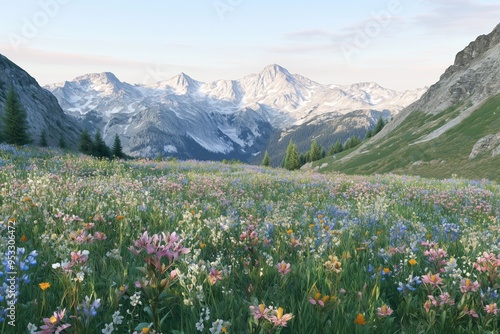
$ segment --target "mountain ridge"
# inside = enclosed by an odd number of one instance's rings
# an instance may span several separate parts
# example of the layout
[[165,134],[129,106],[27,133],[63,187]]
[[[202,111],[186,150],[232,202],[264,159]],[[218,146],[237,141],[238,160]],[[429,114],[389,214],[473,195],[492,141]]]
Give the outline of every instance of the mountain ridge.
[[[126,154],[150,157],[157,154],[173,154],[182,158],[197,158],[202,149],[213,153],[219,158],[220,154],[246,161],[258,155],[265,149],[272,132],[294,129],[324,115],[344,115],[361,110],[377,110],[389,117],[396,114],[406,105],[412,102],[424,92],[426,88],[408,92],[399,92],[384,88],[374,83],[362,83],[349,86],[323,85],[297,74],[293,74],[277,64],[271,64],[258,73],[249,74],[237,80],[218,80],[206,83],[197,80],[182,72],[174,77],[149,85],[129,84],[121,81],[113,74],[108,72],[83,75],[71,81],[45,86],[57,97],[65,112],[81,120],[86,128],[102,131],[105,140],[110,144],[115,134],[121,136]],[[156,136],[148,135],[148,142],[141,138],[149,126]],[[188,142],[197,142],[196,154],[190,154]]]
[[500,25],[497,25],[490,34],[479,36],[456,55],[454,63],[441,75],[440,79],[425,92],[422,97],[404,109],[378,134],[355,150],[341,155],[335,159],[327,159],[325,163],[330,164],[329,170],[340,170],[350,173],[383,173],[392,172],[416,174],[426,176],[445,177],[454,174],[470,178],[475,177],[485,177],[498,180],[498,169],[500,158],[495,152],[500,151],[500,146],[496,148],[480,144],[497,135],[500,123]]

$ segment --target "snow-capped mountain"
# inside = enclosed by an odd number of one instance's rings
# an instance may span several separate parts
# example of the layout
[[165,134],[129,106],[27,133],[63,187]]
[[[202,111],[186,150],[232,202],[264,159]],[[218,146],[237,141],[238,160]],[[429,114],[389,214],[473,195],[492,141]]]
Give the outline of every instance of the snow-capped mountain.
[[182,73],[168,80],[151,85],[131,85],[120,81],[112,73],[90,74],[79,77],[69,82],[51,85],[46,87],[55,95],[66,112],[81,119],[87,128],[101,130],[106,141],[110,144],[116,132],[120,137],[126,153],[136,156],[154,156],[159,153],[176,155],[183,158],[214,159],[231,157],[245,160],[257,154],[266,147],[272,134],[286,130],[290,131],[304,124],[361,110],[385,112],[386,116],[394,115],[420,97],[427,89],[399,92],[384,88],[375,83],[361,83],[349,86],[323,85],[302,76],[290,73],[279,65],[270,65],[258,73],[249,75],[237,80],[221,80],[208,83],[199,82]]

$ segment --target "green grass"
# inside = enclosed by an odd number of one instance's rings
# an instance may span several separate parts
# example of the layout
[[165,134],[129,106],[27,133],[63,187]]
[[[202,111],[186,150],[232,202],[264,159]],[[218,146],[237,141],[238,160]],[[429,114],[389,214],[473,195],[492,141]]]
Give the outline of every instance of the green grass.
[[492,98],[458,125],[452,128],[437,138],[427,142],[411,145],[417,141],[459,115],[462,105],[458,105],[438,114],[434,115],[415,112],[407,117],[404,122],[383,139],[365,148],[368,152],[360,154],[346,161],[339,161],[340,157],[334,160],[330,157],[318,162],[319,165],[327,161],[330,165],[321,171],[339,171],[350,174],[390,173],[416,175],[437,178],[447,178],[453,175],[473,179],[479,179],[484,178],[499,181],[500,177],[499,169],[500,163],[500,155],[492,159],[490,151],[472,160],[468,158],[475,143],[484,136],[498,133],[500,129],[500,95]]
[[[45,150],[0,145],[0,333],[29,333],[28,326],[70,325],[62,333],[113,333],[134,333],[149,327],[149,333],[221,333],[224,326],[226,333],[447,333],[451,327],[454,333],[498,332],[500,315],[491,314],[483,307],[500,303],[498,296],[487,291],[497,289],[500,283],[499,250],[500,186],[492,181],[476,182],[456,178],[443,181],[405,176],[355,176],[293,172],[247,165],[189,161],[101,161],[86,157]],[[2,283],[8,283],[8,246],[11,235],[17,249],[14,261],[17,282],[16,327],[11,327],[4,311],[10,298]],[[439,274],[442,281],[436,289],[419,281],[432,274]],[[462,292],[467,277],[481,286],[474,291]],[[441,301],[448,295],[454,303],[425,307],[431,303],[430,296]],[[264,318],[255,317],[250,306],[259,309],[259,303],[267,310]],[[279,308],[293,318],[280,322],[277,318]],[[386,305],[392,312],[380,315],[378,309]],[[171,238],[160,242],[156,237],[163,232]],[[464,307],[475,310],[477,318],[465,313]],[[150,237],[140,242],[139,238],[145,231]],[[51,286],[42,291],[40,283],[47,283]],[[177,248],[179,257],[168,257]],[[172,241],[174,231],[181,240]],[[12,235],[8,225],[16,227]]]

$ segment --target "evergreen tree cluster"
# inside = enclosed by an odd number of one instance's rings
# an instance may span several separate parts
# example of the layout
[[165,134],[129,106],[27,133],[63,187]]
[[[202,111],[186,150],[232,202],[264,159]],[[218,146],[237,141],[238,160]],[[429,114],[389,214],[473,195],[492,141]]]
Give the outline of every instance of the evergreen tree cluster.
[[[15,89],[11,86],[6,97],[4,113],[0,123],[0,142],[5,142],[9,144],[18,145],[22,146],[33,142],[28,131],[29,129],[29,125],[27,119],[27,114],[20,102],[18,96],[14,90]],[[39,144],[42,147],[48,147],[47,133],[44,128],[41,133]],[[64,137],[62,133],[59,142],[59,146],[64,149],[67,147]]]
[[115,135],[113,147],[109,148],[104,141],[100,132],[98,130],[95,134],[93,140],[87,129],[84,129],[80,137],[79,150],[84,154],[93,156],[99,158],[107,158],[111,159],[114,158],[126,158],[126,156],[123,152],[121,142],[118,134]]
[[358,136],[351,136],[344,144],[343,150],[347,150],[355,147],[362,143],[362,141],[360,137]]
[[297,146],[293,142],[293,140],[290,140],[286,153],[285,157],[282,163],[282,167],[286,168],[288,170],[294,170],[298,169],[302,166],[308,162],[318,161],[326,156],[326,152],[325,148],[318,144],[316,140],[313,140],[310,150],[302,154],[298,154]]
[[[294,170],[298,169],[305,164],[309,162],[313,162],[322,159],[327,155],[325,148],[318,144],[316,140],[313,140],[310,150],[302,154],[298,154],[297,147],[291,139],[286,151],[285,157],[281,166],[289,170]],[[344,143],[339,138],[329,149],[327,154],[331,156],[353,148],[361,144],[363,141],[359,135],[352,135]],[[372,136],[381,131],[381,130],[387,123],[380,117],[374,130],[368,130],[364,139],[368,139]],[[262,165],[267,167],[269,163],[269,156],[267,151],[266,151]]]
[[383,120],[382,116],[380,116],[378,120],[376,125],[371,134],[371,136],[375,136],[377,134],[384,128],[387,123],[387,122]]

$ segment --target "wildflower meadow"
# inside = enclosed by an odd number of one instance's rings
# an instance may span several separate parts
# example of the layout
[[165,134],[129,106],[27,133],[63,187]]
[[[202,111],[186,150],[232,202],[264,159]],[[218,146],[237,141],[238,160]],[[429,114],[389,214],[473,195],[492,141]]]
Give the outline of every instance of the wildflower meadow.
[[105,161],[75,154],[0,145],[0,333],[343,333],[498,333],[500,325],[500,185],[486,180],[472,181],[458,179],[436,180],[393,175],[353,176],[296,172],[246,165],[188,161]]

